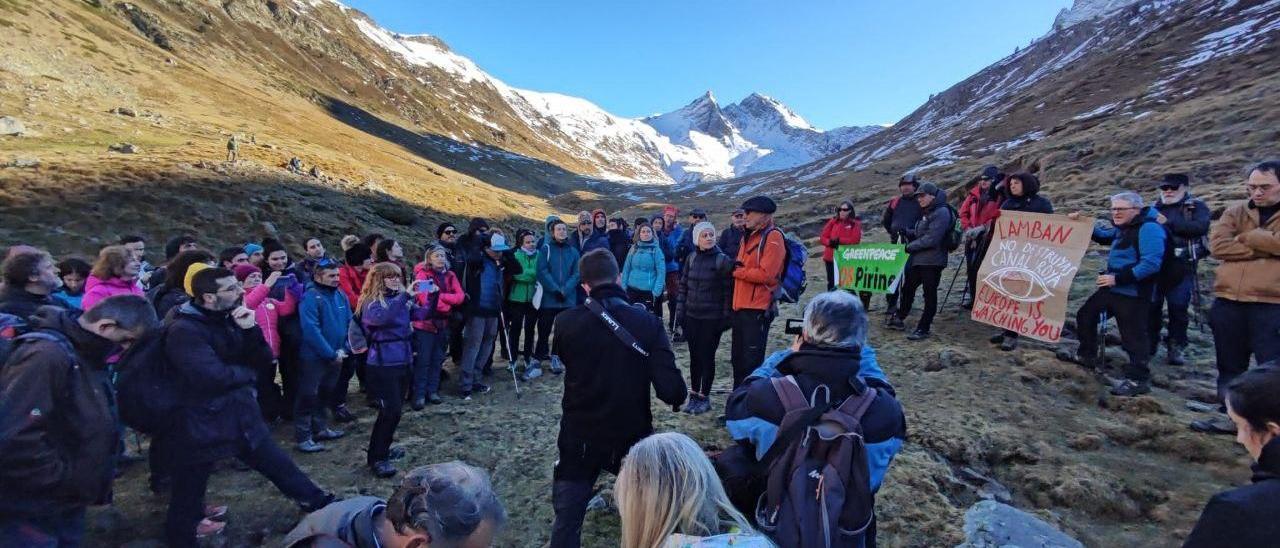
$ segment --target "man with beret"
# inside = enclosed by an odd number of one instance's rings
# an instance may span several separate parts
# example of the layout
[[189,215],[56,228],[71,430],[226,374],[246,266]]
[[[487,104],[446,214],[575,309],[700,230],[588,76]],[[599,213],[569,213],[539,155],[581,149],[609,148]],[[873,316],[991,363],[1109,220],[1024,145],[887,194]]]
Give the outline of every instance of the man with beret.
[[731,360],[733,371],[733,384],[735,388],[763,361],[767,336],[767,327],[775,314],[774,291],[779,286],[786,259],[786,246],[783,234],[774,224],[773,216],[777,208],[775,202],[766,196],[755,196],[743,203],[746,233],[736,256],[731,322],[732,335]]

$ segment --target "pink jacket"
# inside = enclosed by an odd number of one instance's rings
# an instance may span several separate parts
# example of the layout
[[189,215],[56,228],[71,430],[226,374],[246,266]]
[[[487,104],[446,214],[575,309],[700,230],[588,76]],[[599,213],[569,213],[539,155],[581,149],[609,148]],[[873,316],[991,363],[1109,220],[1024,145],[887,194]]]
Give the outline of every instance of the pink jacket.
[[112,278],[105,281],[91,274],[87,279],[82,304],[83,310],[90,310],[96,303],[109,297],[121,295],[134,295],[145,298],[144,292],[135,280],[128,280],[121,278]]
[[248,292],[244,297],[244,306],[254,310],[257,324],[259,325],[272,352],[273,357],[278,358],[281,344],[281,338],[277,327],[279,318],[283,316],[289,316],[295,313],[297,306],[297,300],[291,291],[285,291],[285,299],[282,301],[268,297],[271,287],[265,284],[261,284]]
[[[453,307],[461,305],[465,301],[466,296],[456,275],[451,271],[447,270],[442,273],[431,271],[425,264],[421,263],[415,266],[414,273],[415,282],[433,278],[440,289],[436,304],[435,313],[430,320],[413,322],[414,329],[437,333],[447,324],[447,320]],[[423,292],[416,295],[419,306],[426,306],[430,297],[427,293]]]

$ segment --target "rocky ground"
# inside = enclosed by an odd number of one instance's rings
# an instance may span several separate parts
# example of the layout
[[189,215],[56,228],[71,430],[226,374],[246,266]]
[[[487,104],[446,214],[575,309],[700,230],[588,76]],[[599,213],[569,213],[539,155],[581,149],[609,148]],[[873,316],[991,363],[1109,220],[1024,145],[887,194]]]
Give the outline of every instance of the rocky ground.
[[[1186,398],[1212,394],[1212,340],[1194,330],[1189,367],[1163,366],[1163,352],[1154,365],[1156,390],[1149,396],[1126,400],[1107,397],[1093,376],[1055,358],[1053,347],[1029,342],[1006,354],[985,341],[994,330],[962,317],[955,294],[935,323],[933,339],[912,343],[901,332],[882,330],[883,300],[875,298],[871,340],[908,413],[909,441],[894,463],[877,498],[881,537],[884,546],[953,546],[964,540],[963,513],[983,498],[1001,501],[1035,514],[1091,546],[1175,546],[1185,537],[1209,495],[1248,480],[1248,456],[1228,437],[1207,437],[1189,431],[1185,424],[1197,416],[1183,407]],[[491,380],[495,392],[466,404],[455,398],[421,412],[407,411],[396,440],[409,451],[400,468],[460,458],[489,470],[512,517],[498,544],[502,546],[541,546],[548,541],[552,516],[550,486],[562,383],[552,375],[522,386],[522,397],[516,398],[510,379],[499,372]],[[295,507],[257,474],[226,469],[214,476],[208,501],[231,505],[230,524],[219,544],[229,546],[275,545],[300,517]],[[154,545],[164,516],[164,500],[146,490],[146,465],[134,465],[117,483],[115,505],[91,511],[91,545]],[[294,457],[320,484],[344,496],[389,494],[396,482],[371,478],[364,466],[363,452],[375,412],[356,404],[360,418],[328,452]],[[727,335],[720,352],[714,413],[693,417],[654,404],[656,429],[684,431],[712,450],[731,442],[715,418],[730,387]],[[590,513],[583,536],[585,546],[617,546],[618,518],[610,509]],[[781,349],[789,343],[775,326],[769,349]],[[288,444],[289,428],[276,427],[277,440]],[[799,317],[799,307],[784,306],[783,317]],[[687,351],[678,345],[678,363],[687,368]],[[1078,280],[1075,300],[1088,291]],[[599,486],[608,491],[612,478],[604,478]],[[811,289],[825,283],[814,276]]]

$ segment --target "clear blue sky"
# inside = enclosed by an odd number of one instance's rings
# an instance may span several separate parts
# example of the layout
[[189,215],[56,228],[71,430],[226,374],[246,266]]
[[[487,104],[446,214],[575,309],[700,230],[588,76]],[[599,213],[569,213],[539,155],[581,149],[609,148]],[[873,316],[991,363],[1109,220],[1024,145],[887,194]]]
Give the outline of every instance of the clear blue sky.
[[398,33],[435,35],[493,75],[516,87],[585,97],[618,116],[637,117],[677,109],[711,89],[723,106],[756,91],[778,98],[819,128],[896,122],[922,104],[930,94],[941,91],[1047,32],[1057,12],[1072,0],[682,0],[342,0],[372,16],[380,25]]

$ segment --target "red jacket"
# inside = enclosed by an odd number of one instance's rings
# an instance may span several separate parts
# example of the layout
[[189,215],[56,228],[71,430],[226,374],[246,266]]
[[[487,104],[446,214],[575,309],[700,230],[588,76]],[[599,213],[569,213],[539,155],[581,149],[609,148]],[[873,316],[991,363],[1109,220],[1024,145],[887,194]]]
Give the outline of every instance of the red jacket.
[[862,232],[860,220],[852,219],[841,220],[833,216],[826,224],[821,233],[820,242],[824,246],[823,257],[824,262],[833,262],[837,242],[841,245],[854,245],[860,243]]
[[340,281],[339,288],[347,298],[350,304],[351,310],[357,310],[357,305],[366,277],[365,273],[350,265],[342,265],[340,268]]
[[974,185],[959,208],[959,212],[962,229],[966,230],[987,224],[999,217],[999,201],[988,194],[984,195],[979,185]]

